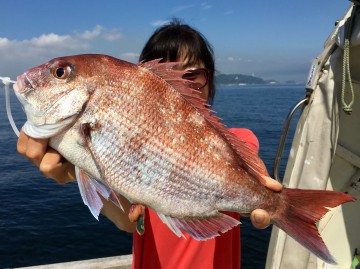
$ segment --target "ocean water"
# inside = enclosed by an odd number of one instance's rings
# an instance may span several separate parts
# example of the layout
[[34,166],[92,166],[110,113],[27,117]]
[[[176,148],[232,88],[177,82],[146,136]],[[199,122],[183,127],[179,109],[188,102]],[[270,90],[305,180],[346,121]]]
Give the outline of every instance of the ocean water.
[[[127,254],[131,253],[132,235],[119,230],[104,217],[100,217],[100,222],[94,219],[81,199],[76,183],[61,185],[43,177],[36,167],[16,152],[16,138],[6,117],[4,94],[3,88],[0,88],[0,210],[0,268],[19,267],[88,259]],[[274,86],[261,86],[219,87],[215,101],[214,108],[227,127],[242,127],[251,129],[257,136],[260,142],[260,155],[272,175],[273,164],[285,118],[290,110],[304,95],[305,91],[302,85],[278,85]],[[271,229],[257,230],[253,228],[247,218],[242,218],[241,234],[242,250],[242,269],[264,268]],[[25,115],[12,94],[13,115],[20,129],[25,119]],[[280,169],[281,177],[285,167],[286,158],[290,147],[294,124],[285,147],[284,157]]]

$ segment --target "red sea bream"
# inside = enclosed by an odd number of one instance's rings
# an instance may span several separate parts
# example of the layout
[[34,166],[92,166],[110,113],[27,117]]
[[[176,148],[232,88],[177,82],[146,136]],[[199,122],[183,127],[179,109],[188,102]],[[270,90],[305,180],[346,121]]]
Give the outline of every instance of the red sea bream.
[[200,241],[219,235],[240,223],[219,211],[234,211],[247,215],[257,207],[268,211],[274,224],[282,229],[319,257],[330,263],[336,263],[318,233],[315,223],[331,208],[354,199],[345,193],[326,191],[289,189],[285,188],[280,192],[273,192],[261,183],[269,175],[261,159],[237,137],[228,131],[211,112],[205,104],[182,78],[183,71],[173,69],[175,63],[161,63],[157,60],[136,65],[109,56],[91,54],[56,58],[19,76],[15,88],[17,96],[23,105],[27,116],[23,131],[30,136],[37,138],[50,138],[50,145],[77,167],[77,177],[84,201],[97,218],[102,205],[96,190],[116,203],[114,192],[122,195],[133,203],[145,205],[153,209],[175,234],[182,236],[184,231]]

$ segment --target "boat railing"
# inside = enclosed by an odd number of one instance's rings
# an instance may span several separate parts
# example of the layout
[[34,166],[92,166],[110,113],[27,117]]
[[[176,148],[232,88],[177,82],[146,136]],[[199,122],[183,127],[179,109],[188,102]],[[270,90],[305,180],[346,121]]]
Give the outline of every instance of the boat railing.
[[273,174],[274,172],[274,178],[278,181],[280,181],[279,174],[279,168],[282,158],[287,136],[288,136],[290,126],[294,115],[299,108],[301,108],[307,104],[310,97],[308,94],[304,99],[301,100],[294,106],[293,107],[288,114],[284,123],[282,134],[280,138],[280,140],[277,151],[274,163],[274,169]]

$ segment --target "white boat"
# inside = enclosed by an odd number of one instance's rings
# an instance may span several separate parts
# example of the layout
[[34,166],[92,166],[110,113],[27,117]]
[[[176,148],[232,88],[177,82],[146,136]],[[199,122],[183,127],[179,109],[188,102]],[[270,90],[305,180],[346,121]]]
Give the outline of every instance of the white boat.
[[[356,268],[356,248],[360,254],[360,5],[359,1],[353,1],[343,17],[336,25],[325,44],[323,52],[316,58],[311,66],[308,81],[306,85],[306,99],[299,102],[298,107],[303,107],[297,124],[283,180],[284,184],[290,188],[323,189],[347,192],[357,198],[356,202],[344,204],[328,213],[318,224],[318,228],[325,243],[337,261],[338,265],[330,265],[317,258],[294,240],[276,227],[273,228],[267,257],[266,269],[309,269],[328,268],[345,269]],[[283,144],[280,142],[275,168],[277,174],[277,166],[281,157]],[[288,122],[283,129],[287,130]],[[281,138],[285,140],[286,134]]]

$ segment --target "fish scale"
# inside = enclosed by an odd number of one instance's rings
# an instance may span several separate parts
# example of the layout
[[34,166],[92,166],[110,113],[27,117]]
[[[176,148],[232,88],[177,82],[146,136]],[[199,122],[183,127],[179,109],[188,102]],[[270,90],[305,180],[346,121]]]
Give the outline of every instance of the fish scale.
[[[125,124],[118,123],[119,126],[124,126],[124,129],[131,129],[132,125],[128,128],[126,128],[127,126],[128,121],[127,120]],[[131,113],[125,110],[125,114],[124,112],[122,115],[122,118],[127,118],[128,116],[127,112],[129,113]],[[149,140],[149,138],[144,137],[144,133],[146,132],[140,132],[142,133],[142,137],[138,139],[146,140]],[[170,168],[170,170],[174,171],[178,171],[182,168],[177,167],[175,168]],[[200,187],[201,183],[201,180],[200,183],[197,184],[196,189],[196,190],[194,188],[194,192],[197,190],[197,192],[199,192],[198,189]],[[191,175],[189,174],[188,178],[194,180],[194,174]],[[156,156],[152,155],[153,156],[149,156],[146,158],[156,158]],[[196,166],[198,167],[192,169],[196,171],[199,170],[199,166]],[[175,176],[175,181],[180,182],[182,181],[178,180]],[[112,108],[113,109],[117,109],[117,107],[113,105]],[[106,134],[107,132],[108,134],[109,130],[104,130]],[[186,163],[189,164],[191,164],[191,159],[190,161]],[[105,111],[105,114],[107,114],[107,111]],[[139,128],[142,126],[139,123],[140,127],[137,128]],[[151,148],[153,147],[149,146],[147,147]],[[156,132],[154,136],[156,137]],[[131,139],[127,139],[130,141],[131,141]],[[150,119],[151,121],[151,116]],[[196,165],[195,163],[194,166]],[[122,103],[124,103],[123,101]],[[152,133],[154,133],[153,131]],[[187,189],[186,187],[185,189]]]
[[272,223],[282,229],[324,261],[334,264],[335,260],[322,240],[315,225],[330,208],[355,200],[352,196],[340,192],[283,188],[281,192],[270,191],[264,184],[269,175],[264,164],[256,152],[251,149],[240,139],[224,127],[198,96],[196,91],[188,87],[189,82],[181,78],[185,71],[174,70],[175,63],[162,63],[156,60],[135,65],[106,55],[87,54],[56,58],[43,65],[30,69],[18,78],[14,90],[28,117],[22,131],[35,138],[50,138],[49,144],[77,168],[77,180],[83,200],[97,219],[102,205],[100,195],[121,207],[112,194],[121,195],[130,201],[142,204],[153,209],[164,223],[178,236],[184,236],[183,231],[200,241],[218,236],[239,224],[237,220],[219,211],[231,211],[247,214],[258,207],[269,212]]
[[[168,184],[163,186],[170,186],[166,188],[176,189],[177,186],[186,190],[193,190],[189,195],[184,197],[184,200],[190,198],[198,197],[198,199],[205,198],[210,199],[213,197],[209,194],[209,190],[214,191],[215,181],[206,185],[207,181],[204,182],[204,178],[210,179],[211,178],[217,179],[220,175],[209,175],[209,167],[204,167],[207,169],[200,175],[190,171],[199,171],[203,170],[205,161],[199,163],[192,161],[197,158],[190,156],[183,156],[180,154],[176,154],[177,156],[168,155],[168,159],[171,160],[172,166],[168,169],[176,176],[169,177],[165,182]],[[122,110],[121,119],[126,119],[125,122],[117,123],[119,126],[123,126],[123,129],[130,130],[134,128],[140,128],[144,125],[139,122],[135,124],[128,120],[135,111],[128,110]],[[163,189],[159,186],[157,191],[152,189],[151,190],[161,197],[171,198],[173,199],[166,199],[171,201],[180,199],[180,197],[170,197],[168,192],[164,191],[165,194],[158,192]],[[127,106],[127,102],[131,99],[122,94],[121,96],[126,100],[116,100],[116,103],[121,103],[124,107],[132,107],[131,104]],[[200,115],[195,112],[190,123],[195,122],[199,127],[199,123],[204,123],[203,119],[195,120],[193,119]],[[144,191],[141,186],[142,181],[140,179],[139,184],[140,188],[135,190],[136,193],[142,193],[139,197],[143,198]],[[162,145],[167,151],[176,153],[176,147],[175,149],[170,146]],[[156,158],[156,156],[150,154],[149,149],[148,151],[147,159]],[[141,130],[142,137],[145,141],[150,139],[143,135],[147,132]],[[128,166],[121,165],[118,167],[124,167],[130,170],[133,164],[129,164]],[[171,145],[172,138],[167,137],[168,145]],[[153,185],[159,185],[156,181],[150,178],[149,180],[153,182]],[[153,123],[151,114],[150,114],[147,120]],[[116,104],[111,106],[114,111],[118,108]],[[183,173],[182,172],[186,166],[190,166],[188,170]],[[174,123],[179,127],[185,129],[182,124]],[[148,126],[145,126],[141,129],[145,129],[149,133]],[[224,197],[220,192],[216,197]],[[105,134],[110,131],[103,128]],[[133,155],[124,158],[126,159],[133,158]],[[157,137],[156,133],[152,132],[152,136]],[[174,216],[175,209],[170,210]],[[109,112],[104,109],[104,115],[105,115]],[[155,122],[156,126],[158,126],[159,122]],[[173,203],[169,203],[168,207],[170,207]],[[181,129],[176,132],[182,133]],[[151,149],[152,147],[148,145],[147,148]],[[131,175],[125,176],[130,179]],[[108,156],[108,154],[104,154],[101,156]],[[100,100],[100,106],[102,106],[102,102]],[[105,116],[101,116],[98,118],[104,118]],[[162,144],[166,144],[164,139]],[[118,144],[123,144],[119,140]],[[111,165],[108,170],[112,170]],[[218,184],[220,188],[223,185]],[[177,109],[172,109],[170,110],[174,111]],[[165,125],[162,129],[166,129]],[[100,144],[104,144],[102,140]],[[109,145],[106,147],[110,147],[113,145]],[[116,159],[112,161],[116,163]],[[221,170],[221,174],[225,173]],[[119,119],[114,120],[119,122]],[[121,186],[118,190],[121,191]],[[235,190],[237,188],[231,188]],[[183,195],[187,192],[185,191]]]
[[[105,177],[112,183],[109,184],[115,185],[117,181],[116,174],[114,167],[122,170],[122,173],[128,173],[123,177],[131,181],[139,182],[137,183],[140,185],[145,182],[140,177],[137,181],[135,176],[127,171],[131,171],[133,167],[139,161],[135,160],[133,163],[129,162],[125,164],[126,161],[122,162],[118,160],[129,160],[130,158],[126,156],[121,156],[121,158],[116,158],[109,160],[107,156],[113,156],[109,150],[113,145],[106,145],[101,139],[100,143],[96,143],[96,135],[92,135],[92,144],[94,148],[97,148],[97,144],[102,145],[99,149],[104,149],[99,151],[100,150],[93,149],[93,151],[99,152],[98,154],[102,156],[101,158],[107,159],[108,163],[113,164],[105,171],[109,171],[112,174]],[[184,187],[185,183],[190,181],[197,183],[191,188],[187,185],[185,189],[188,190],[188,193],[184,192],[179,193],[184,196],[183,200],[190,197],[194,197],[195,194],[199,194],[199,187],[200,187],[198,182],[194,181],[194,177],[190,177],[189,171],[184,171],[188,174],[187,178],[190,180],[185,181],[183,175],[175,174],[175,171],[184,170],[177,167],[180,165],[172,164],[170,168],[168,165],[157,167],[162,167],[169,172],[173,171],[171,176],[169,177],[169,181],[171,181],[171,184],[163,185],[158,184],[155,179],[150,177],[147,181],[151,181],[155,185],[160,185],[156,194],[163,197],[169,197],[169,192],[166,190],[177,190]],[[160,164],[161,159],[153,154],[152,155],[149,149],[147,159],[155,160],[153,163],[159,162]],[[110,131],[105,128],[101,129],[109,135]],[[200,195],[200,197],[204,197],[206,194],[204,187],[204,191],[200,191],[204,195]],[[117,189],[124,189],[124,186],[117,186]],[[172,196],[174,197],[181,198],[177,195]],[[164,190],[161,186],[168,188]],[[102,137],[102,135],[100,134],[97,136]],[[132,157],[133,159],[137,159],[136,157]],[[141,160],[141,157],[137,158]],[[162,158],[162,161],[166,160]],[[192,189],[192,192],[189,191]]]

